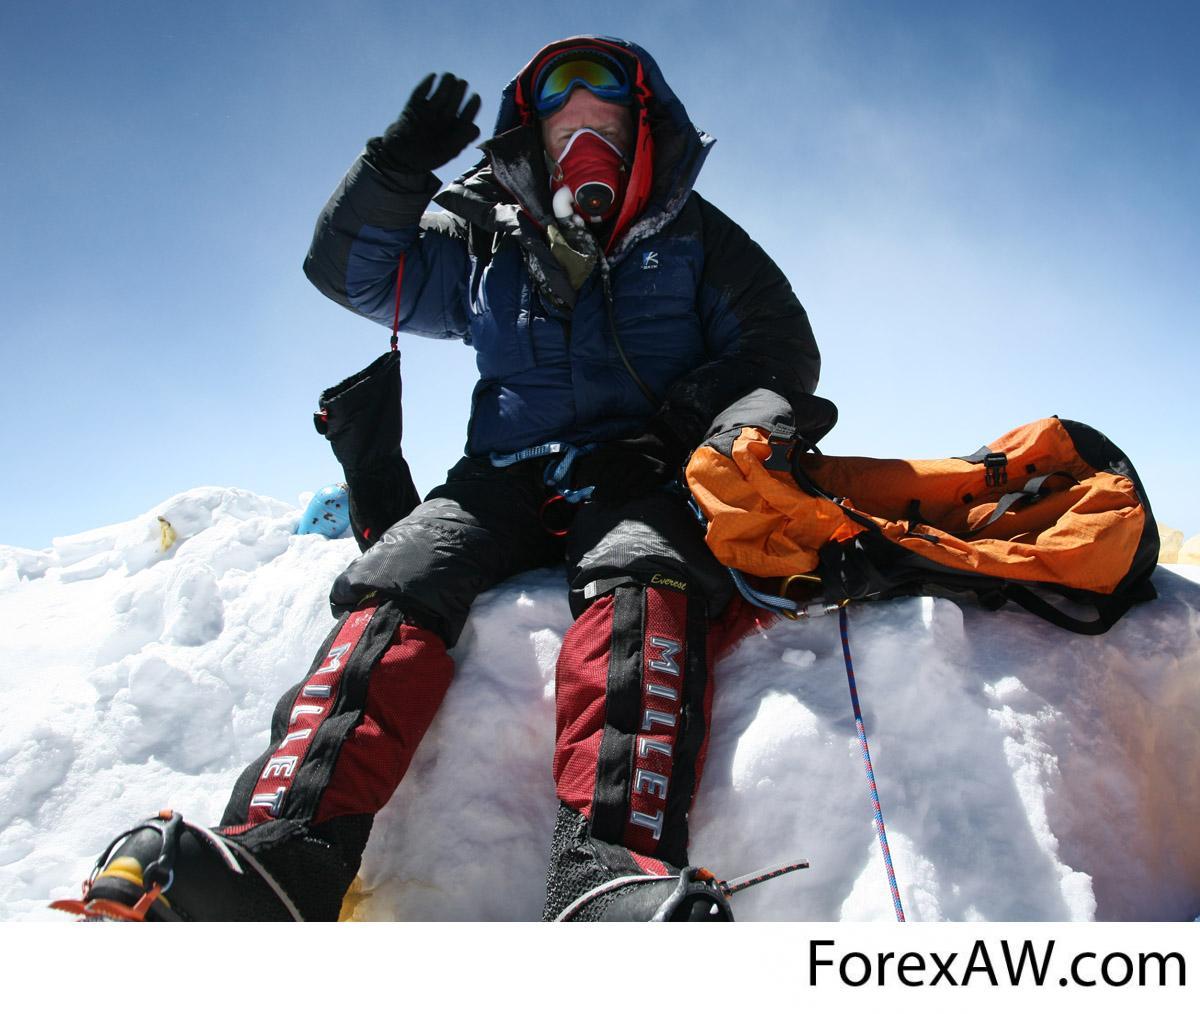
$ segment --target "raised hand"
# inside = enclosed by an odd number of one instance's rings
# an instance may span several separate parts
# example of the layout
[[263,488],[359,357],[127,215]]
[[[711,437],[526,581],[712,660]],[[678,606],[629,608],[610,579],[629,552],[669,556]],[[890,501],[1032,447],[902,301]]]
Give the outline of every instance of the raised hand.
[[436,74],[430,73],[418,84],[397,120],[389,126],[383,135],[368,142],[369,156],[378,168],[417,172],[426,172],[438,168],[451,160],[480,135],[480,130],[473,122],[480,108],[481,98],[475,93],[463,104],[468,88],[467,81],[445,72],[434,89]]

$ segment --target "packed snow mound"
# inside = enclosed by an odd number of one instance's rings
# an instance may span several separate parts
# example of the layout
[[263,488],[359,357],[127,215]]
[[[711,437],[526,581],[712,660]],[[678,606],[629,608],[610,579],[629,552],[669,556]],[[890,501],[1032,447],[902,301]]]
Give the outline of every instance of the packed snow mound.
[[[856,674],[901,895],[910,920],[1191,919],[1200,903],[1200,567],[1158,571],[1159,600],[1136,608],[1106,636],[1069,635],[1019,611],[985,612],[965,602],[920,597],[851,608],[849,619]],[[300,509],[240,490],[205,487],[180,494],[134,520],[63,539],[41,553],[0,546],[1,688],[10,704],[0,732],[0,919],[62,919],[44,904],[76,893],[97,854],[117,832],[169,804],[196,822],[217,823],[236,774],[264,749],[274,701],[304,674],[331,624],[326,590],[357,551],[352,540],[293,535]],[[401,788],[378,818],[364,861],[354,915],[358,919],[535,919],[540,915],[555,798],[551,772],[555,658],[570,619],[561,569],[523,574],[480,597],[456,651],[457,677]],[[739,919],[892,919],[894,913],[876,840],[834,615],[756,632],[717,665],[711,748],[693,816],[692,859],[728,876],[806,858],[813,867],[736,896]],[[170,520],[178,540],[163,551],[159,515]]]
[[1159,563],[1174,563],[1190,565],[1200,565],[1200,533],[1186,539],[1182,531],[1158,524],[1160,543]]

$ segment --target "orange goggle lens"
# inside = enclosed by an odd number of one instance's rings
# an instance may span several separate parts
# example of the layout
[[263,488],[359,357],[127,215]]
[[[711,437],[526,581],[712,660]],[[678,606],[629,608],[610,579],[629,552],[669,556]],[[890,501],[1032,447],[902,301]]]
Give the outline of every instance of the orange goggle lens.
[[588,57],[575,57],[548,68],[541,76],[534,90],[537,111],[541,114],[551,112],[563,105],[575,87],[582,85],[598,97],[610,101],[622,101],[628,99],[630,92],[628,79],[621,67],[616,62],[602,61]]

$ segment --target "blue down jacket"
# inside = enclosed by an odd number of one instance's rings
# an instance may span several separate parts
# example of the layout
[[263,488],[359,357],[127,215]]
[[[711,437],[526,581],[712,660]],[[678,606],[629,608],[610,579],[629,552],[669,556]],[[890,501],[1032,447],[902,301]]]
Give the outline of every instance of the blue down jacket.
[[[539,129],[526,104],[533,66],[554,47],[579,43],[579,37],[548,46],[507,86],[493,137],[481,146],[485,156],[469,172],[442,190],[435,176],[379,170],[364,155],[356,161],[320,215],[304,272],[323,293],[351,310],[390,327],[394,321],[397,265],[403,256],[399,330],[433,338],[462,340],[476,349],[478,370],[467,443],[469,456],[515,451],[551,440],[581,443],[639,432],[658,407],[693,445],[720,411],[751,390],[765,387],[791,400],[813,391],[820,359],[805,312],[778,267],[744,231],[692,189],[713,139],[695,128],[648,53],[628,41],[588,39],[618,50],[638,85],[639,157],[652,161],[653,173],[643,173],[642,211],[607,241],[606,258],[576,292],[548,246],[546,227],[554,221]],[[653,405],[623,360],[621,351],[658,403]],[[444,210],[426,212],[431,199]]]

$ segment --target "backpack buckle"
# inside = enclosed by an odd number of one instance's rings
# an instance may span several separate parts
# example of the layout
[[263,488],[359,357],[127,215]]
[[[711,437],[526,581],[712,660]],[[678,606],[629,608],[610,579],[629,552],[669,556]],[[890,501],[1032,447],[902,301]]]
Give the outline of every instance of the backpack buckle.
[[772,432],[768,438],[769,457],[763,462],[764,469],[787,472],[791,470],[791,458],[795,445],[794,435]]
[[987,487],[996,487],[1004,485],[1008,482],[1007,467],[1007,455],[1002,452],[992,452],[985,455],[983,462],[985,469],[985,483]]

